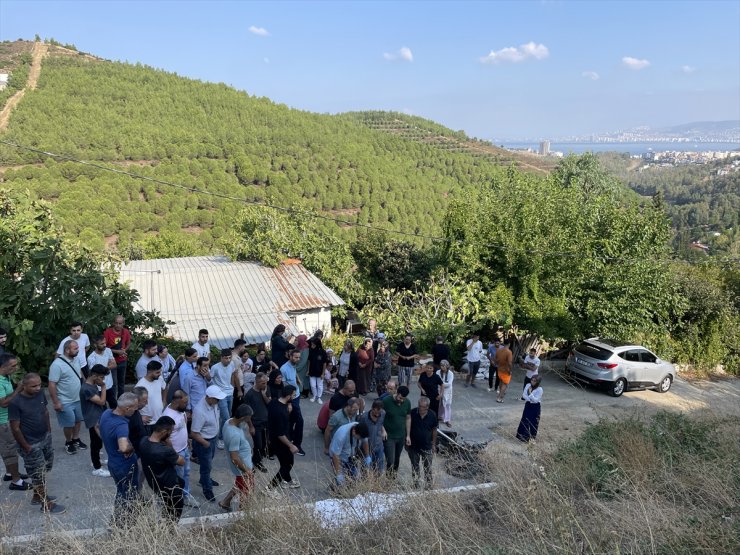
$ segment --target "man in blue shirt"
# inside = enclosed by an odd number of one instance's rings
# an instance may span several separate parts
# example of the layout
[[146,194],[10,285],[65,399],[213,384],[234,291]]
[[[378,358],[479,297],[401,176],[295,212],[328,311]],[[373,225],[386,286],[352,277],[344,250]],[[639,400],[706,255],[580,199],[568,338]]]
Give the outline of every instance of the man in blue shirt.
[[101,415],[99,423],[100,434],[108,456],[108,469],[116,485],[117,490],[114,505],[113,520],[119,526],[126,525],[131,516],[134,503],[139,494],[140,484],[138,473],[137,456],[134,451],[134,447],[129,439],[129,419],[138,408],[139,400],[135,393],[128,392],[119,396],[117,408],[113,410],[108,409]]
[[[292,401],[292,410],[290,416],[290,431],[289,438],[294,445],[298,448],[297,454],[304,457],[306,454],[302,447],[304,421],[302,415],[300,407],[300,397],[298,394]],[[301,354],[299,350],[295,349],[290,352],[288,360],[280,369],[283,379],[284,384],[288,384],[294,386],[298,392],[302,389],[298,380],[296,367],[300,360]]]
[[[336,481],[336,487],[342,487],[346,482],[347,474],[352,478],[356,478],[359,474],[359,468],[356,463],[355,456],[368,437],[369,433],[368,426],[364,423],[351,422],[340,427],[335,433],[330,444],[329,453]],[[372,459],[370,455],[365,455],[363,459],[366,467],[371,465]]]
[[254,486],[254,481],[252,455],[252,447],[246,436],[249,432],[248,421],[253,414],[252,408],[246,404],[238,406],[235,417],[226,421],[222,428],[222,434],[226,449],[229,455],[230,468],[235,477],[234,485],[225,498],[218,504],[224,511],[231,512],[231,503],[234,497],[238,495],[240,508],[244,506],[247,496]]

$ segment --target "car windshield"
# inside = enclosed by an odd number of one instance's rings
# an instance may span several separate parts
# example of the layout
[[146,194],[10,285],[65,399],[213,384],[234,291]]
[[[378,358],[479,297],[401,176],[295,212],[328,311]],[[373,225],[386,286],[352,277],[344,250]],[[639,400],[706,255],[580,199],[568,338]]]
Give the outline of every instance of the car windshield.
[[576,352],[597,360],[606,360],[610,358],[613,353],[608,350],[600,348],[590,343],[585,342],[578,345],[575,349]]

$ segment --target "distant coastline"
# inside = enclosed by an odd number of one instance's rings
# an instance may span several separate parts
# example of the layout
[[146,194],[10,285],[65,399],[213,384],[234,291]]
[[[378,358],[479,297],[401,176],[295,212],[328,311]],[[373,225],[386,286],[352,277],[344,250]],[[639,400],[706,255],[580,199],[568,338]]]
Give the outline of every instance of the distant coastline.
[[[716,142],[616,142],[608,143],[604,142],[594,143],[581,142],[565,143],[552,142],[550,146],[550,151],[562,152],[566,155],[570,153],[579,154],[586,152],[617,152],[635,155],[643,154],[649,151],[659,152],[666,151],[691,152],[718,151],[730,151],[740,149],[740,143]],[[539,149],[539,143],[529,142],[504,142],[493,144],[509,149],[531,149],[536,153]]]

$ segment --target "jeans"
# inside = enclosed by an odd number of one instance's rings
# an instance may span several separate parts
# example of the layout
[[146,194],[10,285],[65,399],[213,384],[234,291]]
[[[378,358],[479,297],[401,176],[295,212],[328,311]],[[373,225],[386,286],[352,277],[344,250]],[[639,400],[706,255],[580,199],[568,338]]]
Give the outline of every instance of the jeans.
[[200,467],[200,478],[199,482],[204,492],[205,493],[213,491],[213,487],[211,477],[212,462],[216,449],[216,438],[205,439],[209,442],[209,447],[205,447],[195,440],[193,443],[193,455],[198,458]]
[[129,468],[122,471],[114,468],[109,470],[116,484],[116,494],[114,504],[113,520],[116,525],[120,526],[124,526],[130,518],[134,508],[135,503],[139,496],[140,484],[138,463],[134,462]]
[[498,389],[498,382],[497,367],[493,366],[489,367],[488,384],[489,389],[494,389],[494,380],[494,378],[496,383],[496,387],[495,389]]
[[117,398],[124,393],[125,379],[128,362],[129,361],[125,360],[117,363],[115,369],[112,373],[112,377],[114,382],[114,391],[116,392],[114,396]]
[[222,438],[222,431],[224,423],[230,418],[232,407],[233,399],[233,395],[229,395],[224,398],[218,401],[218,404],[220,416],[220,422],[219,426],[218,439],[221,440]]
[[381,441],[375,448],[371,454],[372,459],[371,468],[379,474],[384,474],[386,465],[385,451],[383,443]]
[[409,447],[408,451],[412,467],[412,474],[414,485],[419,486],[420,461],[424,466],[425,480],[428,486],[432,486],[432,464],[433,454],[432,452]]
[[177,454],[184,458],[185,462],[184,466],[176,466],[176,470],[177,474],[183,481],[183,490],[186,496],[190,494],[190,485],[189,480],[191,464],[190,456],[190,452],[187,447]]
[[405,444],[405,438],[395,439],[388,438],[384,443],[384,449],[387,469],[390,476],[394,477],[399,467],[401,454]]
[[300,407],[300,399],[297,397],[292,400],[292,410],[290,414],[290,431],[289,438],[294,445],[300,449],[302,444],[303,435],[304,419],[303,419]]

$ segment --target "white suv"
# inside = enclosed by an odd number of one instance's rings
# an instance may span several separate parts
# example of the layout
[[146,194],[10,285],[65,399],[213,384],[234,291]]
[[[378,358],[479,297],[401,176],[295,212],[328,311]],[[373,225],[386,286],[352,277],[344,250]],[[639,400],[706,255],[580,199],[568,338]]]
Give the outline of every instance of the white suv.
[[607,389],[612,396],[619,397],[627,389],[645,389],[652,388],[661,393],[668,392],[676,375],[676,370],[670,362],[662,360],[644,347],[617,342],[609,339],[591,338],[580,343],[571,351],[566,362],[566,370],[579,380]]

